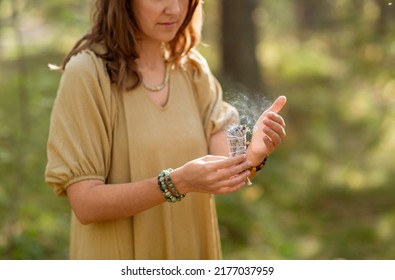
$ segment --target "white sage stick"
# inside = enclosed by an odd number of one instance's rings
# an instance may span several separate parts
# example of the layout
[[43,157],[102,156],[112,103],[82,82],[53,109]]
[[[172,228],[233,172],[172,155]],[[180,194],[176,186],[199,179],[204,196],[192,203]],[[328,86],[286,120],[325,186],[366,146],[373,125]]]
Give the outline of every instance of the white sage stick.
[[[227,136],[228,144],[230,152],[230,156],[235,156],[243,154],[246,154],[247,144],[246,136],[248,129],[245,125],[233,125],[228,128],[227,132]],[[251,181],[247,177],[247,183],[248,185],[252,185]]]

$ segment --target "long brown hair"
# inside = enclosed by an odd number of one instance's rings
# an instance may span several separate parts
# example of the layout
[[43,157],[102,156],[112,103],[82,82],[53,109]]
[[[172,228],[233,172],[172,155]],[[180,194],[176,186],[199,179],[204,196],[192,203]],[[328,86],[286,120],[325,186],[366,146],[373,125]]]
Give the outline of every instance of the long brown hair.
[[[125,89],[129,90],[135,88],[141,81],[135,60],[139,55],[136,49],[136,36],[139,31],[132,9],[131,0],[96,0],[93,18],[93,23],[89,32],[79,39],[71,50],[64,59],[63,63],[59,69],[63,71],[71,57],[83,50],[88,49],[93,51],[100,57],[106,61],[107,69],[112,82],[116,84],[120,89]],[[169,62],[174,63],[179,63],[189,52],[193,48],[200,42],[202,21],[201,0],[189,0],[189,6],[187,15],[181,27],[173,40],[166,44]],[[97,46],[103,46],[105,50],[98,50]]]

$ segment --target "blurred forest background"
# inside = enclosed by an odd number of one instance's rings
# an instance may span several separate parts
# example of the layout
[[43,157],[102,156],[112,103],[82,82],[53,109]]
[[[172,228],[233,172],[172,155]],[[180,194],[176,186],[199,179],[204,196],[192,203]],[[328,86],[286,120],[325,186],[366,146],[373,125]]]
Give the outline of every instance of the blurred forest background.
[[[232,195],[218,196],[218,208],[225,259],[395,259],[395,201],[395,3],[385,0],[205,0],[205,24],[201,51],[205,54],[214,73],[222,83],[226,99],[238,108],[247,121],[251,114],[262,109],[267,100],[273,101],[278,95],[286,95],[289,100],[283,113],[287,123],[287,139],[269,159],[266,167],[254,181],[254,185]],[[48,71],[47,63],[59,64],[77,39],[88,29],[90,17],[89,1],[65,0],[0,0],[0,259],[66,259],[68,251],[69,207],[66,199],[56,197],[44,181],[43,176],[46,163],[46,144],[51,108],[61,74]]]

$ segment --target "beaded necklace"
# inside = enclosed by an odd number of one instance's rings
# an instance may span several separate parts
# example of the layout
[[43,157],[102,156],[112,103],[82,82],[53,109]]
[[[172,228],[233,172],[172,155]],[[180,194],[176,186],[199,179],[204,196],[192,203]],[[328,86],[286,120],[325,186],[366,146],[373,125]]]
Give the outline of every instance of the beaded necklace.
[[143,81],[142,82],[143,87],[147,90],[153,92],[158,92],[165,88],[168,83],[170,75],[170,66],[168,62],[166,60],[165,63],[165,76],[163,81],[160,85],[156,86],[152,86],[148,85]]

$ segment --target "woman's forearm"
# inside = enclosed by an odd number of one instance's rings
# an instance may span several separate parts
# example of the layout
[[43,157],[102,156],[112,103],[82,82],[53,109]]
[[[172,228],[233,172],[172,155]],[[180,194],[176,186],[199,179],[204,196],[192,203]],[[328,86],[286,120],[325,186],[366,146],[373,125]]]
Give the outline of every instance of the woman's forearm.
[[153,178],[138,182],[121,184],[105,184],[99,180],[86,180],[74,183],[67,188],[67,194],[71,205],[77,217],[82,224],[87,224],[122,218],[131,216],[160,204],[166,201],[163,195],[158,187],[156,178]]

